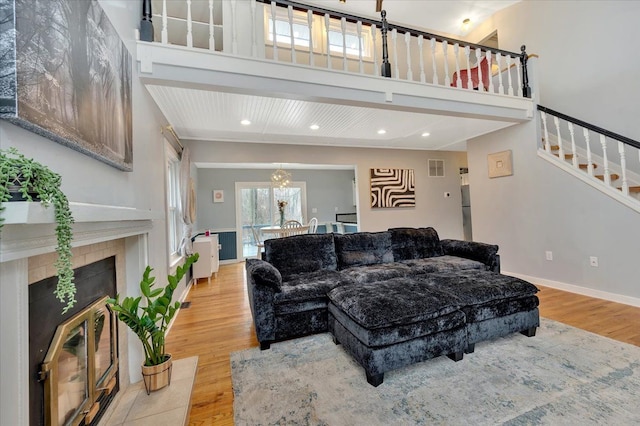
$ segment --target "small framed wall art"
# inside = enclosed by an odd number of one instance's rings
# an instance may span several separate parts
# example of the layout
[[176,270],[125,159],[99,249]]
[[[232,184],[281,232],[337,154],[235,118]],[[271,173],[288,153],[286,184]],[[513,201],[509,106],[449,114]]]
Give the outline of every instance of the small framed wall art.
[[220,203],[224,202],[224,191],[222,190],[213,190],[213,202],[216,203]]
[[415,181],[413,169],[370,169],[371,207],[374,208],[415,207]]
[[493,178],[513,175],[512,158],[512,152],[513,151],[509,150],[488,154],[488,174],[489,178]]

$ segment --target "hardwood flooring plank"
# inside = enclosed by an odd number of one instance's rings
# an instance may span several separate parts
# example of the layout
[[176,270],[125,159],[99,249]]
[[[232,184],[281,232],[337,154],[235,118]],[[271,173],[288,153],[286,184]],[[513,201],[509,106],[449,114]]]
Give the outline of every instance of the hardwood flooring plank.
[[[246,289],[244,263],[221,265],[217,278],[212,277],[210,285],[205,278],[192,287],[186,301],[192,302],[190,308],[180,310],[167,338],[167,350],[177,359],[197,355],[199,359],[189,424],[193,426],[224,425],[233,425],[233,395],[229,353],[258,346],[253,327]],[[640,308],[588,297],[538,285],[541,316],[567,324],[620,341],[640,346]]]

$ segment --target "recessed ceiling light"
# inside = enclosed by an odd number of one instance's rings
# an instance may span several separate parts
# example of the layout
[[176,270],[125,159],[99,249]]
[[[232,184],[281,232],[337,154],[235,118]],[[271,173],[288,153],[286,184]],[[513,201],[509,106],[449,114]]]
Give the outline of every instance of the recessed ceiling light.
[[386,130],[382,129],[381,129],[376,132],[380,135],[386,134]]
[[251,121],[247,119],[242,119],[240,123],[245,126],[250,125],[251,123]]
[[311,130],[317,130],[319,129],[319,125],[315,124],[312,124],[310,127]]
[[430,133],[429,132],[425,132],[421,134],[422,137],[426,137],[430,136]]

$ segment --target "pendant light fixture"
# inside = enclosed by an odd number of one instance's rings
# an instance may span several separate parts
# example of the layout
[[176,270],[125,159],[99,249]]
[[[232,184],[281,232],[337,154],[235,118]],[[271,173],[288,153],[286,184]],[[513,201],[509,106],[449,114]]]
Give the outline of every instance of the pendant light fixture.
[[271,175],[271,181],[272,185],[281,188],[287,187],[291,181],[291,173],[284,170],[281,165],[281,167],[274,171]]

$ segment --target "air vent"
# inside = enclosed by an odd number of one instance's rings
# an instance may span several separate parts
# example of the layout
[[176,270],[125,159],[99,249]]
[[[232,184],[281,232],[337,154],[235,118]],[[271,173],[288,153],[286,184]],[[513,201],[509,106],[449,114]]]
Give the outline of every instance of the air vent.
[[180,309],[186,309],[190,307],[191,303],[190,301],[184,301],[186,302],[182,302],[180,306]]
[[445,177],[444,164],[444,160],[436,159],[429,159],[428,162],[428,176],[431,177]]

